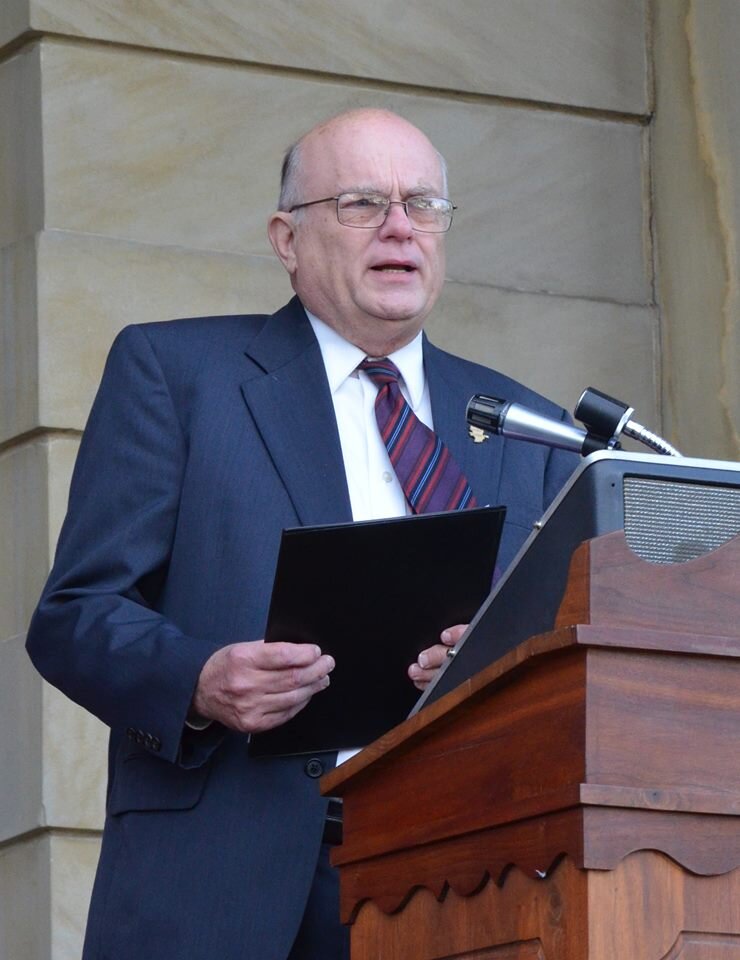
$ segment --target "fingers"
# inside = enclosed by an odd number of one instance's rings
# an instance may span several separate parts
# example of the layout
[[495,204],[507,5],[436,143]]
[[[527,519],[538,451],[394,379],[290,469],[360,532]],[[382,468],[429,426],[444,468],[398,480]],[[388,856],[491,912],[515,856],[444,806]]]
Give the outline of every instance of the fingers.
[[[280,694],[312,687],[319,681],[327,680],[319,689],[328,684],[328,674],[334,669],[335,663],[331,656],[322,654],[320,648],[312,644],[270,643],[258,642],[237,644],[227,649],[233,659],[233,679],[237,686],[241,682],[256,682],[264,693]],[[256,679],[248,675],[254,670],[261,675]]]
[[424,690],[434,678],[438,669],[445,661],[448,655],[448,651],[459,642],[467,629],[468,624],[457,624],[442,631],[440,638],[440,643],[421,651],[416,662],[409,667],[408,675],[419,690]]
[[455,646],[462,638],[469,625],[467,624],[460,624],[450,627],[449,627],[442,631],[440,638],[443,643],[448,646]]
[[323,655],[320,649],[316,644],[279,642],[271,643],[266,643],[263,639],[255,642],[235,644],[231,649],[235,650],[235,654],[253,666],[265,670],[309,666],[315,662]]
[[334,660],[314,645],[283,643],[267,644],[262,641],[231,644],[215,652],[203,667],[192,702],[194,711],[204,718],[217,720],[229,728],[243,732],[258,733],[279,725],[297,714],[314,695],[329,686],[329,674],[334,668]]
[[408,675],[418,689],[423,690],[434,677],[438,669],[444,661],[448,647],[443,644],[437,644],[422,651],[419,655],[416,662],[410,665],[408,669]]

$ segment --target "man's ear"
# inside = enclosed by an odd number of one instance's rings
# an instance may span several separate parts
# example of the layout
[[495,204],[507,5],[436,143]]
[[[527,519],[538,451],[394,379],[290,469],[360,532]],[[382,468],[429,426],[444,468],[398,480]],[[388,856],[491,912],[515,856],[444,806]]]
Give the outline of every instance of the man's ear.
[[288,272],[291,276],[295,273],[296,267],[295,238],[295,226],[293,216],[288,212],[278,211],[272,214],[268,222],[268,235],[274,251]]

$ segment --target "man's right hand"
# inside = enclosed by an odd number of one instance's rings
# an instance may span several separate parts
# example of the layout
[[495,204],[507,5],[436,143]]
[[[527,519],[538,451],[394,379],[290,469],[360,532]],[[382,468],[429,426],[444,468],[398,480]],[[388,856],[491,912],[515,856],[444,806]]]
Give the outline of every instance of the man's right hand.
[[229,728],[240,732],[259,733],[281,725],[298,713],[309,701],[313,695],[329,686],[329,674],[336,664],[331,656],[322,654],[320,648],[312,644],[296,644],[284,642],[266,643],[261,640],[233,644],[217,650],[206,662],[201,672],[192,702],[192,711],[201,718],[217,721]]

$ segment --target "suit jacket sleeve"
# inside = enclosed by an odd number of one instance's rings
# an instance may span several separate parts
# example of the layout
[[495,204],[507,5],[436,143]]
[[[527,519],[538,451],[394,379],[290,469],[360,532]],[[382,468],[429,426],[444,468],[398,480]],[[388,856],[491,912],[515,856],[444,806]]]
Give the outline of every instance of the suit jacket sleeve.
[[172,762],[178,759],[185,718],[201,668],[216,647],[185,634],[153,608],[166,573],[169,553],[176,530],[180,486],[186,457],[186,442],[162,369],[144,331],[130,326],[119,335],[112,349],[80,448],[71,487],[68,514],[61,533],[54,566],[29,630],[27,648],[36,667],[52,683],[115,730],[133,729],[145,746]]

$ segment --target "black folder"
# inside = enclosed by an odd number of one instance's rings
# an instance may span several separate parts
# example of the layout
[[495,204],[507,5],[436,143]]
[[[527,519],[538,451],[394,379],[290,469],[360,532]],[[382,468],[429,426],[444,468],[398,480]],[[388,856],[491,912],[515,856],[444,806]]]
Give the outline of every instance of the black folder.
[[301,712],[279,728],[251,737],[250,753],[257,756],[295,754],[363,747],[406,718],[420,694],[407,675],[407,669],[422,650],[438,642],[443,628],[469,621],[489,594],[506,508],[486,507],[458,512],[431,514],[386,520],[287,529],[283,531],[265,637],[266,641],[311,642],[333,656],[336,662],[329,687],[315,695]]

